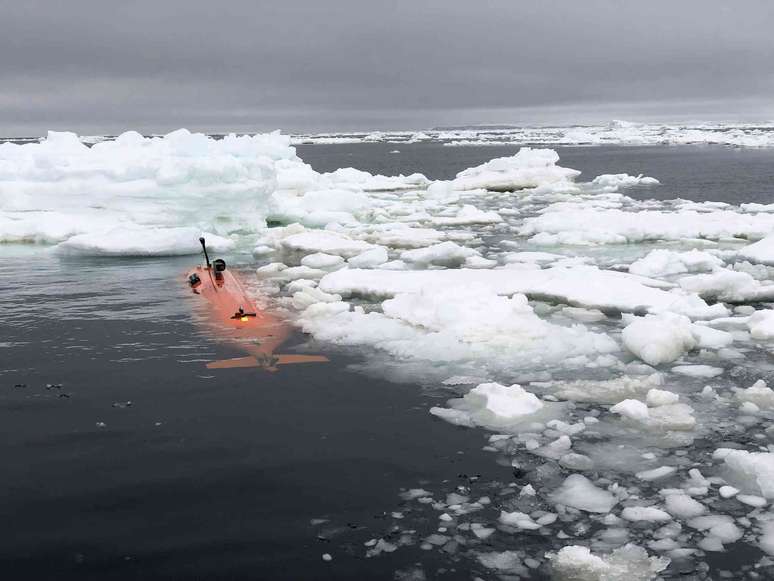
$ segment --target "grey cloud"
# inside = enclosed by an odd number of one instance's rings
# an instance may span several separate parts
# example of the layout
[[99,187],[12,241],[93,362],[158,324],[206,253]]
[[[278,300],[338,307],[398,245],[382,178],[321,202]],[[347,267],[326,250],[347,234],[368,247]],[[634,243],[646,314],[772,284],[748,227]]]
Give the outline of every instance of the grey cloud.
[[622,2],[618,0],[470,1],[451,0],[399,1],[312,0],[207,2],[200,0],[109,2],[74,0],[66,2],[0,0],[0,133],[39,133],[47,128],[70,128],[84,132],[116,132],[130,127],[161,132],[182,125],[205,130],[262,130],[278,127],[295,130],[422,127],[455,122],[548,122],[569,116],[576,121],[609,119],[621,110],[632,117],[696,115],[753,118],[772,114],[767,99],[774,88],[774,46],[769,29],[771,6],[767,0],[747,0],[737,3],[708,0]]

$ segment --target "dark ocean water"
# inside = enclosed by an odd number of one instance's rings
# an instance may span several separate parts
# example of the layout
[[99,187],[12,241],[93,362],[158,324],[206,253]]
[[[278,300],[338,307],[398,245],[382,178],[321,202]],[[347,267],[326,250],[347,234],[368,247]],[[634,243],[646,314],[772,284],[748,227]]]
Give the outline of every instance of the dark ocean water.
[[[428,407],[443,401],[414,385],[392,383],[348,369],[359,358],[335,353],[329,365],[290,366],[274,374],[246,368],[208,372],[203,362],[237,355],[198,326],[182,275],[197,258],[131,259],[62,258],[41,247],[0,245],[0,518],[4,524],[0,546],[0,578],[9,579],[392,579],[396,569],[421,560],[428,573],[444,568],[443,579],[468,578],[482,570],[466,561],[443,560],[438,553],[407,549],[365,560],[363,543],[398,501],[399,489],[482,474],[482,480],[509,480],[511,472],[482,450],[485,432],[455,428],[427,414]],[[703,147],[559,148],[563,165],[583,170],[583,180],[601,173],[642,173],[659,178],[663,184],[649,194],[702,200],[774,202],[774,151]],[[359,144],[298,147],[300,156],[321,172],[351,166],[384,174],[422,172],[433,178],[449,178],[462,169],[516,151],[509,147],[450,148],[432,144]],[[319,536],[310,519],[324,519],[345,530]],[[249,257],[232,257],[246,269],[253,266]],[[334,556],[330,563],[322,561],[323,552]]]

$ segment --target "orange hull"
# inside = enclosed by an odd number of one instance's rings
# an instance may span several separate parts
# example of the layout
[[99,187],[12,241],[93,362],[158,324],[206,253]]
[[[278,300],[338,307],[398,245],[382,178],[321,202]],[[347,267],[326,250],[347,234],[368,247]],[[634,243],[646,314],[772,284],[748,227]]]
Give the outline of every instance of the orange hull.
[[221,338],[231,341],[247,352],[248,356],[234,359],[212,362],[206,366],[211,369],[258,367],[274,371],[277,365],[292,363],[325,362],[327,357],[312,355],[275,355],[274,351],[291,335],[291,329],[285,321],[264,310],[259,309],[234,274],[227,270],[217,271],[213,268],[199,266],[189,273],[188,277],[193,293],[205,298],[210,321]]

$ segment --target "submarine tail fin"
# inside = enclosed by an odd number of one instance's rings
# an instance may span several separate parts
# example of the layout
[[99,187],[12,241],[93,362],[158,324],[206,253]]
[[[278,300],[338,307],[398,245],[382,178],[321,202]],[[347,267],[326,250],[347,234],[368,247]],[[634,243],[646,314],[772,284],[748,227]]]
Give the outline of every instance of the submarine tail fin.
[[330,362],[327,357],[320,355],[307,355],[287,354],[283,355],[281,354],[276,356],[277,358],[277,364],[311,363]]
[[270,371],[276,370],[276,365],[282,365],[300,363],[320,363],[330,361],[327,357],[320,355],[279,354],[260,360],[253,356],[235,358],[231,359],[219,360],[207,363],[206,367],[209,369],[218,369],[241,368],[260,367]]

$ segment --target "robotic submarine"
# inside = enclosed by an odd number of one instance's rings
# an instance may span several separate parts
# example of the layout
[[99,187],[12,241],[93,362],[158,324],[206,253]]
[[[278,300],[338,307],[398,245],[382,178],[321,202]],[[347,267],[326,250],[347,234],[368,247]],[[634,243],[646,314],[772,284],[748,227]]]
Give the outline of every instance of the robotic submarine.
[[210,262],[204,238],[199,238],[207,266],[198,266],[188,274],[187,279],[192,292],[203,299],[210,323],[223,338],[247,352],[247,356],[211,362],[206,365],[210,369],[243,368],[256,367],[269,371],[277,371],[279,365],[299,363],[313,363],[328,362],[327,358],[319,355],[275,354],[276,350],[288,339],[292,332],[291,326],[284,320],[266,310],[259,309],[252,298],[248,295],[236,276],[226,268],[225,260],[217,259]]

